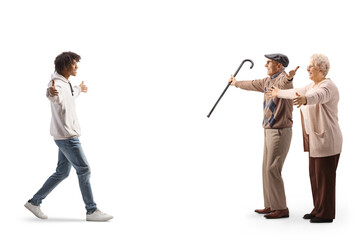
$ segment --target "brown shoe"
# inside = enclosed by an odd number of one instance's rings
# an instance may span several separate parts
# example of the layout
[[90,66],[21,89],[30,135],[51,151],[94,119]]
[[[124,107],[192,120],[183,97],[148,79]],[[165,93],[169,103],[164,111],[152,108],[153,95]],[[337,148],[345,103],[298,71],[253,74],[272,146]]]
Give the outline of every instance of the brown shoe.
[[262,209],[257,209],[254,211],[260,214],[267,214],[272,212],[270,208],[266,208]]
[[286,209],[276,210],[264,216],[265,217],[268,219],[270,219],[285,218],[289,217],[289,211],[287,207]]

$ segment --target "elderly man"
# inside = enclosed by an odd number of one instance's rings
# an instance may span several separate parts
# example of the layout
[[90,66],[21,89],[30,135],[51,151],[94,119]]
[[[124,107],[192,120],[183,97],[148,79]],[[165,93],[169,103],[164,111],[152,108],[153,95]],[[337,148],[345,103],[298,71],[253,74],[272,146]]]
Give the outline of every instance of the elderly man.
[[[263,183],[264,209],[258,209],[254,211],[261,214],[266,214],[265,217],[269,219],[282,218],[289,217],[289,211],[287,207],[283,180],[281,174],[282,168],[289,149],[292,136],[292,115],[293,105],[291,100],[276,98],[271,98],[264,94],[264,101],[263,105],[264,117],[263,121],[264,135],[263,175]],[[282,54],[269,54],[264,56],[268,59],[265,65],[267,69],[268,78],[250,81],[237,81],[232,75],[229,81],[231,85],[245,90],[256,91],[265,93],[267,89],[275,86],[281,89],[289,89],[293,88],[292,80],[298,68],[289,72],[289,75],[284,71],[289,63],[288,57]]]

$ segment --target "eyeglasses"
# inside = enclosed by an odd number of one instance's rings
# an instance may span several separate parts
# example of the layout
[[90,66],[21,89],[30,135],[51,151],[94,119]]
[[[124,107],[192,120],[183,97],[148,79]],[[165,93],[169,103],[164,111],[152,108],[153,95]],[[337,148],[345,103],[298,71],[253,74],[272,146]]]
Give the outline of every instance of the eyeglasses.
[[308,68],[306,69],[314,68],[316,66],[310,65],[306,67]]

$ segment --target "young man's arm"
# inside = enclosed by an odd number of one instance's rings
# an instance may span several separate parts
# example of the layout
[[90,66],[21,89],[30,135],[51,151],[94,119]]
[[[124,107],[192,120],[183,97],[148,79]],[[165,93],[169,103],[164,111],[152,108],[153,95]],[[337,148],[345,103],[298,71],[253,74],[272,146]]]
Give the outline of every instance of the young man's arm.
[[74,86],[74,97],[78,97],[79,96],[81,92],[87,93],[88,88],[86,87],[88,86],[84,85],[84,81],[82,81],[82,83],[80,85]]
[[52,85],[48,87],[46,92],[46,96],[51,102],[56,103],[60,103],[60,98],[62,91],[60,86],[59,85],[55,86],[55,80],[52,80]]

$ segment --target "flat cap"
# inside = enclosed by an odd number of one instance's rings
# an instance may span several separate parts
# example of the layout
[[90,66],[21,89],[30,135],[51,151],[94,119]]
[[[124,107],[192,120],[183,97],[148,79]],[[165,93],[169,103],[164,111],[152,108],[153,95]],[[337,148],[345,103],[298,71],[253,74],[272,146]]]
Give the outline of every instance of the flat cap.
[[285,67],[287,67],[289,63],[289,60],[287,56],[283,54],[277,53],[273,54],[266,54],[265,57],[273,60],[280,63]]

